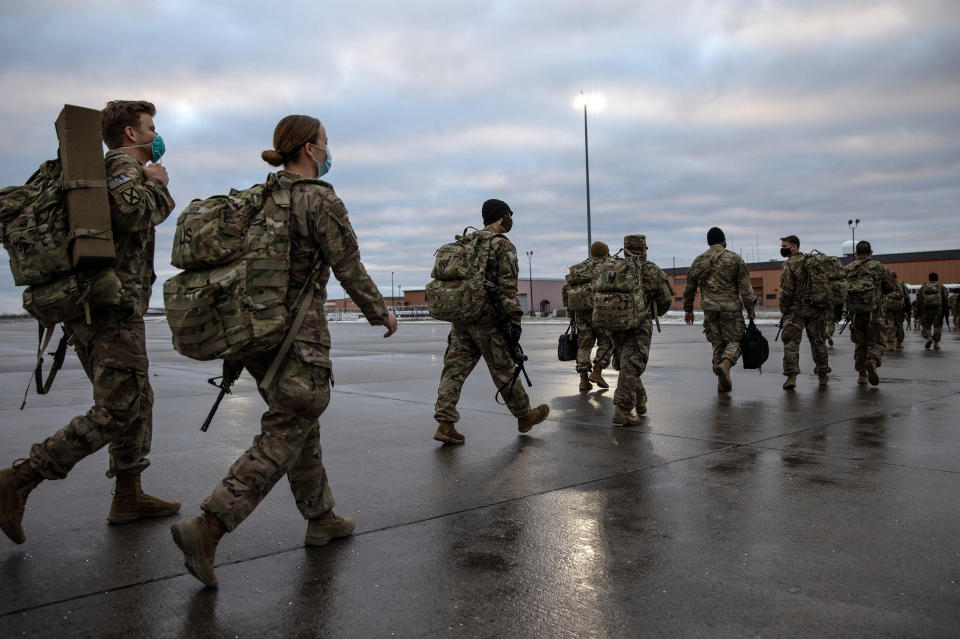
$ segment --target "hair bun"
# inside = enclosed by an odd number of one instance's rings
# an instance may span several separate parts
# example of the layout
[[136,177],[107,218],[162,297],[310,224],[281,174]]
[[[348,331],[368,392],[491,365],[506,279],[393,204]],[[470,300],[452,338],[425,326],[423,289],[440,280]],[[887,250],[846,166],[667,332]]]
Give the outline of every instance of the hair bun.
[[281,166],[283,163],[283,158],[281,154],[277,151],[273,149],[269,149],[271,150],[266,150],[261,153],[261,156],[263,160],[272,166]]

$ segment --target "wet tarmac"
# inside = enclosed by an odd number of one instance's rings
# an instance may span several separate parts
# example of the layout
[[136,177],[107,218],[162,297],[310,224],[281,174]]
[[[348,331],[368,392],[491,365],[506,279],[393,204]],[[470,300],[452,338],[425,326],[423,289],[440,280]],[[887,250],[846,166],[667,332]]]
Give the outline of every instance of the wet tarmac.
[[[460,405],[466,446],[448,447],[433,441],[433,404],[448,327],[437,323],[404,323],[390,340],[361,322],[332,325],[335,389],[321,428],[324,459],[340,514],[357,518],[356,535],[321,548],[304,548],[305,527],[284,480],[217,550],[218,590],[205,590],[186,570],[169,534],[170,523],[199,513],[199,504],[255,435],[263,405],[247,375],[223,403],[208,434],[198,429],[216,394],[205,380],[219,373],[216,363],[193,363],[172,351],[165,322],[147,324],[155,403],[152,465],[143,475],[145,490],[184,502],[181,516],[115,527],[106,522],[112,484],[105,476],[106,450],[81,461],[65,481],[43,482],[29,497],[24,523],[28,541],[19,547],[0,537],[0,637],[376,637],[893,636],[958,637],[960,628],[960,338],[945,333],[941,352],[925,351],[918,333],[908,332],[905,351],[886,353],[879,387],[857,386],[849,338],[840,335],[831,353],[831,385],[818,389],[805,341],[797,391],[784,392],[775,327],[763,326],[773,350],[763,373],[735,369],[733,394],[719,396],[709,367],[710,349],[699,327],[665,326],[654,342],[646,375],[650,411],[635,429],[611,425],[613,389],[579,394],[573,364],[555,359],[562,323],[526,322],[522,341],[530,357],[531,399],[551,405],[550,419],[522,436],[505,408],[494,403],[494,388],[482,363],[468,380]],[[30,395],[26,411],[17,411],[35,354],[35,324],[0,324],[0,463],[7,464],[89,406],[91,389],[72,354],[49,396]]]

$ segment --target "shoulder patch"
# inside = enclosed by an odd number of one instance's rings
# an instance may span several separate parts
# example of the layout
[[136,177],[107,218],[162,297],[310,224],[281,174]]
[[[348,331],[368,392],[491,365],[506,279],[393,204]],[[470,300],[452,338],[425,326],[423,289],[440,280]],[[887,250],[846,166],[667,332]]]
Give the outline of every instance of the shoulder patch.
[[126,174],[121,174],[112,178],[107,182],[107,186],[109,190],[114,190],[119,187],[133,179],[132,177]]
[[515,250],[512,250],[507,253],[507,256],[512,260],[516,260],[517,258],[517,254]]
[[128,205],[135,206],[139,204],[141,200],[141,196],[139,190],[133,185],[132,185],[120,190],[119,193],[123,199]]

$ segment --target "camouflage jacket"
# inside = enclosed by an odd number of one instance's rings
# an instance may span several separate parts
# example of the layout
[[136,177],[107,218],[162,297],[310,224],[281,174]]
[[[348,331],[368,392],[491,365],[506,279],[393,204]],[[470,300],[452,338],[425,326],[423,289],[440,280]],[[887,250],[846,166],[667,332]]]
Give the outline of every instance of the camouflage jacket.
[[953,311],[955,313],[960,313],[960,292],[954,292],[949,298],[949,306]]
[[329,354],[331,342],[324,306],[327,298],[326,286],[332,270],[336,278],[372,325],[385,325],[388,312],[381,295],[361,263],[357,239],[349,220],[345,206],[328,183],[304,183],[293,185],[303,176],[287,171],[279,171],[276,175],[277,184],[291,189],[291,264],[287,306],[291,309],[310,273],[316,256],[320,263],[320,269],[315,282],[315,294],[310,308],[296,336],[295,347],[304,361],[331,369]]
[[647,321],[652,321],[655,304],[657,316],[662,316],[669,310],[672,303],[673,290],[665,273],[655,263],[637,258],[641,268],[642,283],[651,317]]
[[940,298],[940,304],[937,306],[945,312],[949,307],[948,304],[948,293],[946,288],[942,283],[936,282],[925,282],[918,291],[917,300],[917,312],[923,312],[925,305],[923,299],[923,290],[931,284],[935,284],[938,290]]
[[884,310],[893,311],[904,311],[909,317],[910,311],[910,293],[905,283],[897,281],[894,286],[894,289],[889,293],[885,295],[883,300]]
[[867,256],[861,256],[845,266],[844,270],[847,275],[849,281],[852,273],[859,268],[864,269],[870,276],[874,283],[880,289],[880,302],[876,310],[882,310],[883,302],[883,296],[893,292],[896,282],[891,271],[887,267]]
[[[505,312],[511,316],[514,323],[520,323],[523,313],[518,297],[518,279],[519,267],[516,249],[510,240],[504,235],[498,233],[491,238],[491,251],[486,267],[485,278],[498,285],[500,300]],[[487,226],[482,231],[495,232],[491,227]],[[529,300],[530,308],[533,308],[533,299]]]
[[714,245],[695,259],[688,271],[686,287],[684,293],[684,312],[692,312],[697,289],[701,291],[701,308],[705,311],[739,311],[746,307],[748,311],[752,310],[756,302],[756,298],[749,280],[749,273],[743,260],[737,254],[718,245]]
[[805,266],[805,255],[799,252],[790,256],[783,264],[779,287],[779,306],[782,314],[790,313],[795,306],[801,306],[806,304],[806,295],[809,282]]
[[159,180],[144,178],[143,166],[137,159],[119,150],[109,150],[105,156],[107,185],[111,211],[111,220],[117,254],[114,266],[122,284],[121,307],[132,309],[136,316],[142,316],[146,311],[156,276],[154,270],[155,227],[166,219],[174,208],[174,202],[165,185]]

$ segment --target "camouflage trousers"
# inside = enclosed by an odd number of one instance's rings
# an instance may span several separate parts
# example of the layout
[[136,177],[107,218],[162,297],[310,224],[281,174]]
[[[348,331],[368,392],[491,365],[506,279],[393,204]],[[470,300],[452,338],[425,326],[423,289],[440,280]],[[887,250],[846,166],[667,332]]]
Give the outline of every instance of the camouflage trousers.
[[704,333],[713,348],[712,366],[715,374],[721,359],[728,359],[735,365],[741,355],[740,342],[744,335],[745,327],[742,312],[738,311],[704,311]]
[[885,348],[885,336],[882,313],[878,311],[871,313],[857,313],[849,323],[851,339],[855,346],[854,358],[855,362],[855,370],[861,373],[867,360],[872,360],[879,368]]
[[836,328],[836,321],[832,316],[825,319],[825,336],[832,339],[834,335]]
[[631,410],[638,406],[645,406],[647,402],[647,394],[641,379],[647,365],[652,335],[652,320],[647,320],[638,328],[631,331],[617,332],[613,334],[614,343],[620,354],[620,367],[617,386],[614,396],[614,405],[627,411]]
[[927,309],[923,309],[920,314],[921,325],[922,329],[921,334],[925,340],[932,340],[938,343],[941,339],[942,333],[943,315],[940,310],[940,306]]
[[[592,327],[591,318],[589,312],[576,313],[576,325],[578,333],[578,349],[576,367],[576,372],[590,372],[594,364],[603,369],[608,366],[615,349],[610,335],[596,330]],[[597,356],[591,364],[591,354],[595,342],[597,346]]]
[[496,388],[503,388],[501,395],[512,415],[519,418],[530,411],[529,399],[523,387],[522,379],[515,380],[511,388],[510,384],[514,371],[514,363],[505,340],[495,327],[488,325],[454,325],[450,330],[438,392],[434,418],[438,422],[457,423],[460,417],[456,407],[459,400],[464,382],[481,358],[485,360]]
[[63,479],[78,461],[109,444],[109,466],[107,476],[138,474],[147,467],[152,435],[152,410],[154,395],[149,382],[144,323],[142,318],[121,310],[109,310],[94,314],[91,325],[86,325],[83,320],[67,323],[65,327],[84,370],[93,385],[94,404],[85,415],[75,417],[65,426],[41,443],[33,444],[30,453],[30,464],[44,479]]
[[813,358],[815,364],[814,373],[820,375],[829,374],[831,370],[828,363],[828,356],[826,344],[826,331],[823,310],[804,305],[793,309],[789,314],[785,315],[781,334],[784,349],[783,362],[783,375],[788,376],[800,374],[799,361],[801,340],[805,329],[810,344]]
[[888,344],[893,343],[902,343],[905,336],[903,324],[904,316],[903,310],[899,307],[885,309],[884,317],[885,323],[885,339]]
[[330,397],[330,370],[313,362],[306,361],[303,353],[326,348],[316,344],[306,344],[295,341],[271,386],[265,389],[261,383],[276,351],[244,360],[244,366],[258,382],[258,390],[269,407],[261,419],[261,433],[254,437],[252,446],[235,461],[224,478],[202,504],[203,511],[217,517],[229,532],[234,530],[256,507],[282,477],[287,476],[297,507],[306,520],[319,517],[333,508],[334,500],[322,461],[318,418],[327,407]]

